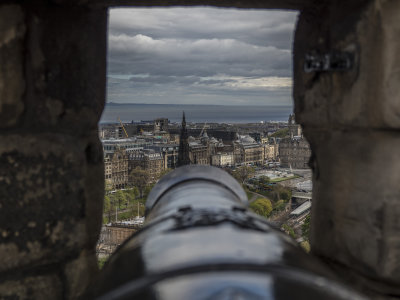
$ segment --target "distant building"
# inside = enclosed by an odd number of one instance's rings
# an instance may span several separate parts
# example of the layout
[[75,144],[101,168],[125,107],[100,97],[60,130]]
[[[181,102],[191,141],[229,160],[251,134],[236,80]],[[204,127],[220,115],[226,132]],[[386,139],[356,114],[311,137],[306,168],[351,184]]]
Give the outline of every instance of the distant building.
[[180,136],[180,140],[178,156],[178,166],[189,165],[191,162],[189,154],[189,143],[188,139],[189,139],[187,130],[186,125],[185,114],[183,111],[182,124]]
[[290,114],[288,123],[289,129],[289,137],[281,139],[279,143],[279,153],[280,163],[282,167],[290,167],[300,169],[308,168],[308,162],[311,155],[310,147],[308,143],[303,136],[301,126],[295,123],[295,116]]
[[189,155],[190,163],[192,164],[205,165],[209,165],[210,163],[210,159],[208,146],[200,143],[194,142],[190,142],[189,145]]
[[[226,144],[232,144],[237,138],[237,133],[234,131],[226,129],[218,129],[208,128],[207,131],[209,135],[217,139],[217,140],[221,140]],[[188,135],[190,135],[196,137],[200,136],[201,132],[203,131],[201,127],[196,129],[187,129]],[[180,133],[180,129],[174,128],[169,129],[169,134],[175,134]]]
[[264,145],[257,143],[254,139],[249,136],[239,136],[238,140],[234,142],[234,152],[233,150],[235,164],[253,164],[260,165],[264,164]]
[[288,138],[282,139],[279,145],[279,152],[280,162],[282,167],[290,167],[300,169],[308,168],[308,162],[311,155],[311,151],[308,142],[303,138],[295,137],[293,138]]
[[121,139],[126,138],[126,136],[125,132],[127,133],[129,137],[133,136],[136,132],[137,129],[135,125],[128,123],[124,123],[124,128],[118,123],[110,123],[106,124],[99,124],[99,135],[100,139]]
[[164,169],[164,161],[162,155],[158,153],[153,150],[146,150],[144,151],[137,152],[129,155],[128,163],[128,167],[129,173],[134,169],[138,167],[148,172],[149,176],[149,182],[153,183],[157,181],[161,174]]
[[260,143],[264,144],[268,144],[269,142],[269,136],[264,136],[266,137],[261,137]]
[[162,156],[163,154],[164,168],[167,169],[175,169],[177,166],[178,160],[179,146],[177,145],[165,145],[165,147],[163,147]]
[[264,154],[265,160],[270,161],[276,161],[278,160],[279,152],[279,144],[278,144],[276,139],[274,138],[269,138],[269,140],[264,145]]
[[167,118],[159,118],[154,120],[154,131],[155,133],[164,132],[168,132],[168,126],[169,122]]
[[264,147],[258,144],[256,145],[244,145],[242,146],[243,156],[243,163],[248,164],[263,165],[264,163]]
[[152,144],[152,142],[141,139],[134,137],[130,137],[132,138],[118,139],[110,139],[102,140],[103,149],[104,153],[110,154],[114,152],[118,149],[125,149],[127,153],[130,153],[142,150]]
[[108,189],[113,189],[112,172],[112,164],[111,160],[109,156],[104,156],[104,168],[105,184],[105,188]]
[[262,138],[262,134],[258,132],[251,132],[253,133],[249,133],[249,136],[253,138],[256,142],[260,143]]
[[293,114],[292,113],[289,117],[288,124],[289,132],[289,136],[292,138],[298,136],[298,137],[302,137],[303,136],[302,131],[302,129],[300,125],[296,123],[295,119],[295,115]]
[[169,144],[155,144],[149,147],[149,149],[152,149],[162,154],[163,159],[163,165],[164,169],[174,169],[177,167],[178,157],[179,148],[179,144],[167,143]]
[[170,142],[168,143],[174,144],[178,144],[179,146],[179,135],[175,134],[170,134],[169,137],[168,141]]
[[234,158],[233,153],[218,153],[211,156],[211,164],[214,166],[222,167],[229,166],[233,166],[234,164]]
[[[211,156],[217,153],[221,153],[232,152],[232,145],[225,145],[222,140],[223,139],[218,140],[214,137],[209,137],[206,130],[204,133],[202,137],[200,138],[200,142],[208,147],[208,155]],[[211,164],[211,160],[210,158],[210,162]]]
[[106,186],[112,189],[118,189],[125,188],[128,183],[128,156],[125,149],[116,149],[116,152],[106,154],[104,158],[105,172],[105,180]]
[[[115,124],[100,124],[99,127],[99,138],[102,139],[113,139],[122,137],[122,126],[121,128],[119,127]],[[119,130],[120,128],[121,130],[121,131]]]

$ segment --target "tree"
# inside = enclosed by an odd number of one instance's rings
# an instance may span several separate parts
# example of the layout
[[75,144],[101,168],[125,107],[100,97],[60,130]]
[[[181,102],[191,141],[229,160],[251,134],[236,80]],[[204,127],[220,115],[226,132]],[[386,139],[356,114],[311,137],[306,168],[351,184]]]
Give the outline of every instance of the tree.
[[281,129],[272,134],[271,137],[282,138],[289,137],[289,128],[284,128],[282,129]]
[[108,216],[108,224],[111,220],[111,214],[112,210],[111,201],[110,197],[107,195],[105,195],[104,200],[103,210]]
[[287,203],[291,198],[291,191],[287,189],[284,189],[280,191],[279,194],[280,199],[282,199],[286,201]]
[[118,202],[118,207],[121,208],[121,204],[123,207],[124,205],[126,206],[128,202],[127,199],[126,195],[124,191],[118,190],[115,194],[116,199]]
[[271,189],[269,185],[270,183],[270,178],[264,175],[262,176],[260,176],[256,182],[258,186],[261,190],[269,190]]
[[273,209],[276,211],[282,211],[286,208],[286,204],[284,200],[280,199],[282,200],[278,200],[274,205]]
[[309,253],[311,249],[310,244],[308,240],[305,240],[301,242],[300,245],[303,249],[305,252]]
[[[139,194],[139,192],[137,188],[136,187],[134,188],[132,188],[128,190],[123,191],[125,192],[125,196],[127,200],[128,203],[132,204],[135,199],[136,199]],[[136,189],[136,192],[135,190]]]
[[270,178],[267,176],[263,175],[259,177],[258,180],[260,184],[266,184],[270,183]]
[[240,182],[238,183],[244,184],[245,181],[253,176],[255,172],[255,170],[253,167],[247,166],[243,166],[236,168],[233,172],[232,176]]
[[302,231],[302,237],[306,240],[308,241],[309,239],[310,229],[311,215],[309,215],[305,218],[304,222],[301,227]]
[[294,239],[296,238],[296,233],[295,235],[294,229],[287,224],[283,224],[282,227],[283,230]]
[[134,216],[143,216],[144,214],[144,207],[143,202],[142,204],[140,200],[134,200],[131,205],[131,215]]
[[138,188],[140,197],[142,198],[145,187],[149,185],[150,176],[148,172],[144,170],[139,167],[134,168],[136,169],[132,169],[129,175],[132,183],[133,183],[134,186]]
[[135,199],[139,197],[140,195],[139,189],[137,187],[133,187],[133,189],[131,190],[135,197]]
[[251,210],[257,214],[264,217],[268,217],[272,211],[273,210],[272,205],[270,200],[266,198],[258,198],[258,199],[252,202],[249,207],[250,207]]

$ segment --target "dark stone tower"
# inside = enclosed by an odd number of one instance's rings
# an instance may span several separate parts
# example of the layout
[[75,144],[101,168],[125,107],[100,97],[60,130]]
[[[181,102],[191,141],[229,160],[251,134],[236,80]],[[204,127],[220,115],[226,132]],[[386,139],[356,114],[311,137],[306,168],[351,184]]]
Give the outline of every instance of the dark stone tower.
[[289,134],[292,139],[295,136],[302,136],[302,130],[300,125],[296,123],[295,119],[295,115],[294,114],[290,114],[288,122]]
[[178,156],[178,164],[177,162],[178,167],[181,166],[190,164],[189,152],[189,148],[188,135],[186,125],[185,114],[183,111],[182,126],[180,136],[180,140]]

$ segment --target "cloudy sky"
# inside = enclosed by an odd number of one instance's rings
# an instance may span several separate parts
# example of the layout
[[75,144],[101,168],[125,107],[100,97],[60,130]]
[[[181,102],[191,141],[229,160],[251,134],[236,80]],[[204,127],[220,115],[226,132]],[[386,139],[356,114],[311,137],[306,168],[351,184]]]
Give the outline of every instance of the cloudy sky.
[[297,12],[223,9],[201,7],[196,8],[126,9],[110,9],[108,52],[108,68],[107,101],[121,103],[199,104],[254,105],[292,105],[291,90],[292,81],[291,52],[294,27],[297,16]]

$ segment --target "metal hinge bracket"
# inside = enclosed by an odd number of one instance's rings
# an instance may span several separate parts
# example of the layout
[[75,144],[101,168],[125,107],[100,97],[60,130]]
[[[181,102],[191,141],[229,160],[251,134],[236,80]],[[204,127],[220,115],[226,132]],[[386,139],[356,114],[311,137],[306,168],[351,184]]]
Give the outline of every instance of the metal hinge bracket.
[[334,52],[326,54],[306,54],[305,59],[304,66],[304,70],[306,73],[315,72],[321,72],[344,71],[348,71],[352,68],[353,64],[353,54],[346,52]]

